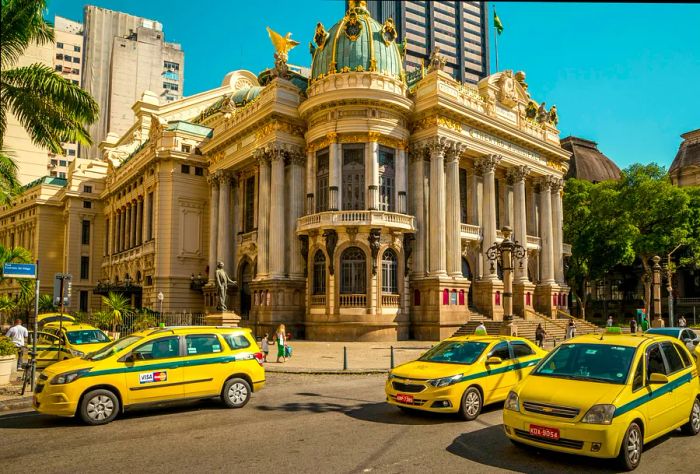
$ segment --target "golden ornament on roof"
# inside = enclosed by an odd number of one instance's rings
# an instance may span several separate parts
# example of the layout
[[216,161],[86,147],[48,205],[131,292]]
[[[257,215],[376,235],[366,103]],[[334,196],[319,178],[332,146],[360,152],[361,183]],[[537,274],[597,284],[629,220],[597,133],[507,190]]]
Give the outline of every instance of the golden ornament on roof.
[[286,55],[292,49],[299,44],[297,41],[291,39],[292,32],[288,32],[284,37],[267,26],[267,30],[270,38],[277,53],[280,53]]

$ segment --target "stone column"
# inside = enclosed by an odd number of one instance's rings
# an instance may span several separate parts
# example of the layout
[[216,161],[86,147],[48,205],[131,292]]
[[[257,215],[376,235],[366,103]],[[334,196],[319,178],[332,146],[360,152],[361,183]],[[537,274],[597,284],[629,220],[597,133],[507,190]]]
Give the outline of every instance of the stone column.
[[136,245],[141,245],[143,242],[143,197],[139,197],[137,201],[137,212],[136,235]]
[[446,160],[446,221],[447,269],[448,275],[462,277],[461,260],[461,234],[460,217],[459,162],[462,149],[462,144],[456,144],[447,149],[445,156]]
[[126,206],[123,206],[121,216],[120,244],[120,250],[125,251],[127,247],[127,239],[126,241],[127,233],[126,234],[127,227],[128,215]]
[[408,187],[406,165],[407,167],[406,156],[406,151],[405,147],[402,143],[396,151],[395,165],[396,179],[396,194],[395,198],[396,206],[394,212],[405,214],[408,212],[407,207],[406,196]]
[[291,152],[289,159],[290,165],[290,174],[288,200],[289,204],[289,213],[287,239],[289,243],[289,261],[288,270],[291,278],[304,278],[304,268],[303,259],[301,253],[301,242],[297,237],[296,231],[297,221],[303,214],[303,196],[304,190],[302,185],[303,181],[305,158],[301,150]]
[[662,269],[659,262],[661,260],[659,256],[655,256],[651,258],[653,262],[652,271],[652,280],[653,312],[653,318],[651,321],[651,327],[663,327],[660,322],[662,317],[661,300],[661,271]]
[[557,283],[561,285],[565,283],[563,260],[563,229],[562,198],[561,194],[563,187],[563,179],[555,178],[552,183],[551,192],[552,223],[553,245],[553,256],[554,276]]
[[381,134],[377,132],[368,132],[369,142],[365,150],[365,177],[367,185],[366,201],[368,210],[375,210],[379,209],[379,174],[378,170],[379,166],[379,147],[378,140]]
[[230,220],[231,211],[230,207],[231,199],[231,174],[227,171],[222,171],[219,175],[219,196],[218,214],[217,261],[224,262],[226,272],[231,273],[230,264],[231,227]]
[[261,149],[256,150],[256,158],[259,164],[258,206],[258,236],[257,234],[258,246],[257,278],[269,275],[269,250],[268,246],[269,240],[270,218],[270,202],[271,198],[270,191],[270,157],[268,153]]
[[554,236],[552,230],[551,190],[556,178],[550,176],[545,176],[538,181],[540,189],[540,233],[541,243],[540,262],[541,284],[550,285],[555,283],[554,276],[554,264],[553,260],[554,244]]
[[333,211],[341,210],[342,209],[341,205],[340,192],[342,184],[342,154],[341,145],[337,143],[337,133],[332,132],[327,134],[327,137],[330,143],[329,146],[329,185],[328,206],[328,210]]
[[421,145],[414,145],[410,151],[411,181],[411,212],[415,217],[416,237],[412,259],[412,266],[411,270],[414,276],[423,276],[425,272],[425,252],[427,235],[426,230],[427,222],[423,220],[424,212],[424,202],[423,189],[424,173],[425,167],[424,162],[425,148]]
[[315,207],[316,169],[315,171],[316,165],[315,152],[309,150],[307,151],[306,166],[306,202],[305,211],[306,215],[313,214],[315,213]]
[[285,235],[285,160],[287,153],[285,149],[275,147],[271,153],[271,192],[265,197],[271,201],[269,222],[270,222],[269,232],[271,237],[268,241],[269,249],[269,264],[270,276],[274,278],[283,278],[285,275],[285,243],[286,239],[291,237]]
[[151,239],[151,235],[149,235],[149,230],[151,226],[151,218],[148,214],[148,210],[150,206],[150,197],[149,199],[150,194],[146,191],[144,196],[143,205],[143,214],[144,214],[142,234],[144,241],[148,241]]
[[217,249],[218,227],[219,215],[218,217],[219,197],[219,189],[218,176],[215,174],[209,174],[208,179],[211,189],[210,201],[209,232],[209,236],[210,240],[209,245],[209,273],[208,278],[210,283],[214,283],[217,260]]
[[120,213],[119,209],[114,211],[114,220],[112,234],[112,246],[113,254],[119,253],[119,246],[120,224]]
[[430,225],[429,240],[430,250],[429,271],[430,275],[446,275],[446,249],[445,240],[446,234],[445,211],[445,176],[444,172],[445,162],[445,153],[447,145],[444,139],[437,138],[431,141],[429,145],[430,155],[430,189],[431,195],[429,203],[430,214],[429,217]]
[[498,155],[490,155],[479,159],[477,166],[481,171],[483,178],[483,199],[482,222],[483,236],[482,245],[483,271],[482,280],[497,280],[498,276],[495,262],[492,269],[486,254],[487,249],[496,242],[496,221],[495,170],[502,157]]
[[137,206],[138,205],[137,200],[132,201],[131,210],[132,215],[131,224],[132,225],[131,230],[131,248],[135,247],[137,244],[137,223],[138,219],[137,212],[138,211]]
[[233,216],[231,226],[231,240],[232,246],[229,265],[230,265],[230,275],[236,275],[236,280],[238,277],[237,259],[238,255],[238,235],[242,228],[242,209],[244,196],[243,195],[243,177],[238,173],[233,189]]
[[[525,180],[531,170],[528,166],[518,166],[513,168],[508,168],[508,181],[513,187],[513,198],[514,240],[527,249],[527,216],[526,207]],[[528,282],[528,272],[527,251],[524,258],[519,262],[514,262],[514,283],[524,283]]]

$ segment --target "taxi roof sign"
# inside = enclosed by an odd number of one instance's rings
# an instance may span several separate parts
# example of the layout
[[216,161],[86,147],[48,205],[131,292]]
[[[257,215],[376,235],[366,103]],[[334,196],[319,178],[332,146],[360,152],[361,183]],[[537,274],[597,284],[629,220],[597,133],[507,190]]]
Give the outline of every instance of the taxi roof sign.
[[606,334],[622,334],[622,331],[620,327],[607,327],[606,330]]
[[5,278],[14,278],[37,279],[37,265],[34,263],[3,263],[2,276]]

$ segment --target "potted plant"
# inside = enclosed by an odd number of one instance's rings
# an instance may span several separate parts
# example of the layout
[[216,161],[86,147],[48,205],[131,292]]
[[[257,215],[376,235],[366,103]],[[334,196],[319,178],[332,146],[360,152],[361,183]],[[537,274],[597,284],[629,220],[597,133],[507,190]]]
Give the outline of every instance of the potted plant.
[[14,344],[10,338],[4,336],[0,336],[0,386],[8,384],[11,378],[12,368],[17,364],[16,360],[18,349]]

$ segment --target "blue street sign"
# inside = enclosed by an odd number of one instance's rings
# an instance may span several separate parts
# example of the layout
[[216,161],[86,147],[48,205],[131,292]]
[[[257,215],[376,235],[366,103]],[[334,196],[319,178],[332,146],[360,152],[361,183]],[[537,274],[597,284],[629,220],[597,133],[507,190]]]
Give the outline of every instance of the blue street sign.
[[37,278],[36,271],[36,264],[28,263],[5,263],[3,266],[3,278],[18,278],[35,279]]

